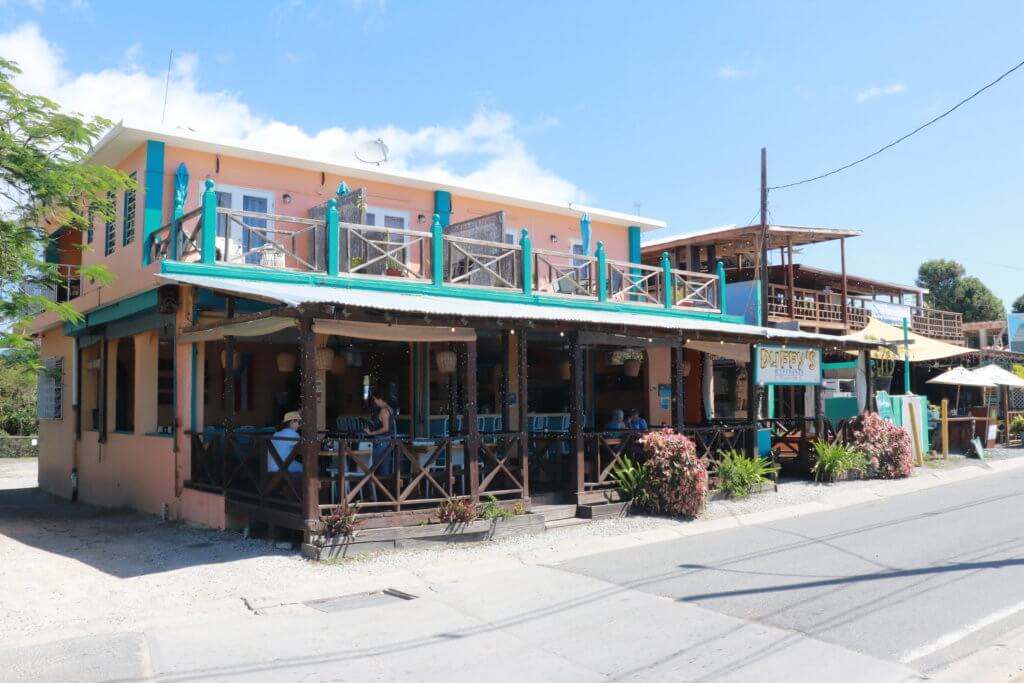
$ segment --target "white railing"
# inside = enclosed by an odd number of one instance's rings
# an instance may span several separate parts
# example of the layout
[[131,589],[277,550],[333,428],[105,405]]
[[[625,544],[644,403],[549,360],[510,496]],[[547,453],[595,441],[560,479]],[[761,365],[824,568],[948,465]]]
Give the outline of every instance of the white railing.
[[608,271],[608,299],[612,301],[664,305],[663,290],[664,270],[660,267],[613,260],[606,260]]
[[720,310],[719,279],[717,275],[673,269],[670,272],[672,282],[671,283],[672,301],[673,307],[684,308],[696,308],[716,311]]
[[460,284],[502,289],[516,289],[521,287],[522,260],[521,256],[522,248],[518,245],[448,235],[444,235],[444,282],[450,284]]
[[430,259],[432,238],[431,232],[379,227],[346,223],[339,223],[341,250],[339,262],[343,273],[368,275],[384,275],[422,280],[431,279]]
[[596,257],[538,249],[533,249],[533,270],[535,290],[540,293],[598,298],[597,272],[598,262]]

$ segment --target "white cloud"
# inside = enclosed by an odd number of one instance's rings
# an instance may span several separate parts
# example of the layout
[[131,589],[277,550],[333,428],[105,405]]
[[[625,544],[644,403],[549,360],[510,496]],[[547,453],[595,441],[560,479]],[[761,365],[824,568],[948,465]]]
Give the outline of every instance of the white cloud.
[[863,90],[857,93],[856,99],[859,104],[875,98],[888,96],[904,92],[906,89],[905,85],[901,83],[896,83],[891,85],[882,87],[874,86]]
[[750,71],[730,65],[723,65],[718,69],[718,74],[721,79],[728,80],[733,80],[745,78],[750,75]]
[[[391,149],[389,167],[423,174],[440,182],[465,183],[561,203],[584,203],[588,199],[579,187],[538,163],[518,134],[520,129],[510,114],[481,107],[463,126],[428,126],[412,131],[392,125],[353,129],[335,127],[309,132],[284,121],[257,116],[237,93],[202,89],[199,79],[199,57],[194,54],[176,55],[172,66],[165,128],[191,130],[205,138],[292,155],[329,159],[344,164],[357,164],[353,155],[356,144],[381,137]],[[123,121],[128,125],[160,127],[166,72],[149,73],[133,65],[74,74],[64,63],[60,50],[46,39],[35,24],[28,23],[0,36],[0,54],[17,62],[24,73],[16,79],[17,85],[28,92],[45,95],[69,110]],[[124,55],[134,61],[140,51],[133,44]],[[461,163],[458,171],[451,166],[452,159]]]

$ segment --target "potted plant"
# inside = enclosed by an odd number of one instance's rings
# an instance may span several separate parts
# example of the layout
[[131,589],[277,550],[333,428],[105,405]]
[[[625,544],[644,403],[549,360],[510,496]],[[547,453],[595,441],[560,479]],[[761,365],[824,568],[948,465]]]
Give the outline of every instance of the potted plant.
[[350,260],[350,270],[354,270],[361,266],[365,263],[365,259],[361,257],[352,257]]
[[386,275],[394,277],[403,276],[404,270],[401,263],[392,258],[393,259],[388,259],[385,271]]

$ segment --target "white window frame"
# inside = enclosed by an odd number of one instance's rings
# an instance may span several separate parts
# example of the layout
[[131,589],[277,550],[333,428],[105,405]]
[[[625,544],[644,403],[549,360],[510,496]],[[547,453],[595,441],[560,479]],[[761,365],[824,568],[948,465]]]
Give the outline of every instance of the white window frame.
[[[232,198],[231,210],[242,210],[242,196],[247,195],[267,199],[267,214],[274,214],[276,193],[270,190],[224,184],[215,186],[214,191],[221,193],[230,194]],[[275,237],[274,221],[268,220],[266,230],[269,237]],[[199,197],[201,198],[205,189],[205,180],[201,180],[200,184]],[[230,232],[224,239],[229,239]]]
[[[411,216],[410,212],[382,207],[366,206],[366,215],[373,214],[376,222],[379,218],[380,222],[375,224],[372,228],[388,231],[387,227],[382,224],[384,216],[399,217],[403,219],[404,230],[411,230],[410,224]],[[410,236],[404,233],[401,235],[403,244],[408,246]],[[409,265],[410,249],[405,249],[406,265]]]

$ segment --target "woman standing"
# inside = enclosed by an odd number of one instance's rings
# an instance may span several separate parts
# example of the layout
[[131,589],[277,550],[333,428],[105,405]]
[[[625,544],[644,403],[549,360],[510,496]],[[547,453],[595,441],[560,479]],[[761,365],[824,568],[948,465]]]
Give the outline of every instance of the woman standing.
[[[384,388],[374,388],[369,396],[372,413],[370,429],[366,432],[367,436],[376,437],[394,437],[397,433],[393,410],[384,397]],[[383,458],[384,460],[375,473],[381,477],[390,477],[394,472],[394,453],[392,440],[379,438],[373,441],[371,461],[371,468]]]

